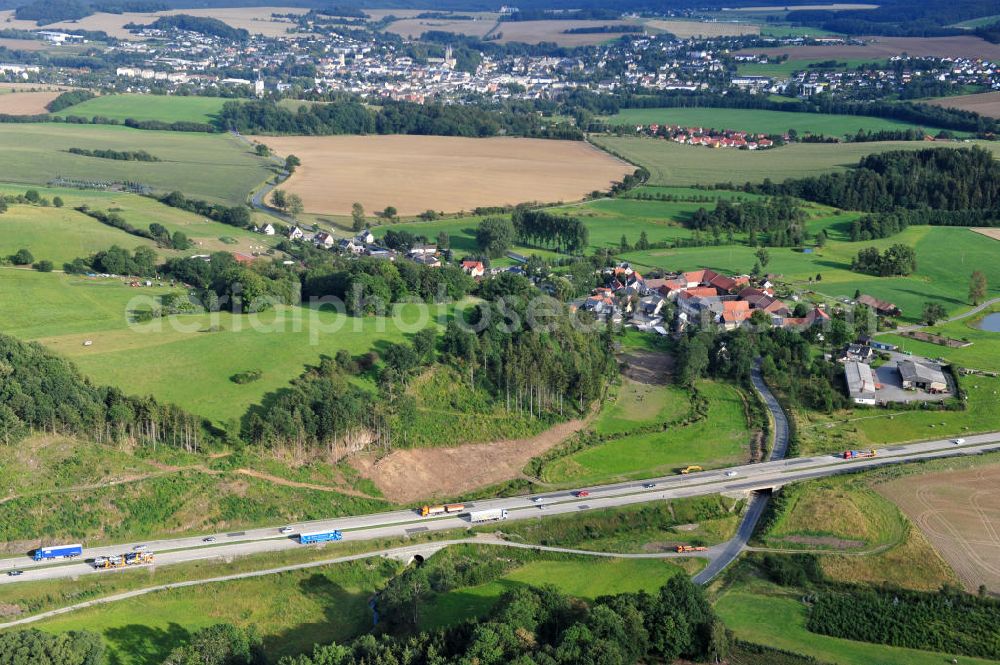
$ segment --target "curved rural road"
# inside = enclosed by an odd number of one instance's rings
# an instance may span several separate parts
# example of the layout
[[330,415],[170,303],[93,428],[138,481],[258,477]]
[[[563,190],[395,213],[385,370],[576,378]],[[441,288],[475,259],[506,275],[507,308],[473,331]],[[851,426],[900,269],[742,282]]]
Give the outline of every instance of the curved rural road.
[[[692,578],[696,583],[705,584],[709,582],[729,566],[742,553],[754,531],[770,499],[770,491],[753,491],[743,518],[734,537],[713,550],[709,565]],[[787,453],[789,442],[789,429],[787,417],[776,398],[764,381],[758,360],[751,372],[751,379],[754,387],[761,397],[770,413],[773,427],[773,439],[768,461],[783,460]]]
[[[263,202],[266,197],[279,183],[274,183],[271,178],[251,192],[250,199],[250,205],[257,210],[270,215],[285,223],[294,224],[297,222],[291,217]],[[229,134],[247,147],[251,147],[254,145],[241,134],[231,129]],[[271,158],[275,165],[281,167],[282,165],[278,159],[272,155]],[[282,181],[290,175],[285,171],[281,172]]]

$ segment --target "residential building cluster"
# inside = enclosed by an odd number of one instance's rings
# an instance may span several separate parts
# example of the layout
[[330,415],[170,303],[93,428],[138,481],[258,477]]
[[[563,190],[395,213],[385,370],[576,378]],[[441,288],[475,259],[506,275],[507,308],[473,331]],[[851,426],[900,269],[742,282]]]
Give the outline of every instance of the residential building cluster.
[[[674,125],[653,123],[646,125],[637,125],[636,133],[663,138],[682,144],[703,146],[711,148],[729,148],[751,150],[772,148],[776,143],[767,134],[761,133],[754,133],[741,130],[708,128],[704,127],[685,127]],[[782,140],[790,140],[785,135]]]

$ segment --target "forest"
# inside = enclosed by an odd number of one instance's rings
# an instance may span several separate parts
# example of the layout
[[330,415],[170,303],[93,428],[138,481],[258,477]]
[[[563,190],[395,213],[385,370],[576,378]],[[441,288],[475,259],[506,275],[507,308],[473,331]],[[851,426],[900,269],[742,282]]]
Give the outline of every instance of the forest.
[[768,195],[786,195],[845,209],[869,212],[886,212],[898,209],[931,209],[939,211],[985,211],[982,217],[973,217],[977,220],[995,218],[1000,201],[1000,165],[987,150],[977,147],[956,149],[934,148],[912,151],[891,151],[862,157],[856,168],[805,178],[788,180],[779,184],[766,180],[760,184],[745,184],[744,191]]
[[398,101],[384,101],[378,110],[373,110],[354,100],[342,99],[330,103],[299,107],[296,113],[281,107],[272,101],[260,100],[225,103],[215,122],[218,129],[225,131],[234,130],[242,133],[314,135],[371,134],[395,134],[486,137],[502,134],[528,137],[582,140],[582,134],[578,129],[564,125],[556,126],[544,124],[537,114],[521,113],[508,108],[471,105],[418,104]]
[[876,247],[869,247],[859,250],[856,257],[852,261],[851,269],[857,272],[865,273],[883,277],[908,275],[917,270],[915,250],[907,245],[895,244],[880,253]]
[[146,25],[131,23],[125,24],[125,28],[134,31],[145,29],[150,29],[167,31],[172,30],[181,30],[199,33],[235,41],[245,41],[249,39],[249,33],[246,29],[234,28],[217,18],[195,16],[184,14],[171,15],[158,17],[153,23]]
[[687,227],[700,231],[716,231],[741,232],[750,234],[750,244],[755,244],[760,239],[758,234],[766,234],[766,244],[777,247],[801,245],[805,238],[804,222],[807,216],[804,210],[791,198],[784,196],[779,196],[760,201],[749,201],[735,204],[727,199],[719,199],[714,209],[710,211],[700,207],[686,223]]
[[1000,602],[994,599],[979,597],[949,588],[933,593],[895,589],[851,588],[845,591],[834,589],[818,593],[809,612],[807,629],[815,633],[901,647],[958,654],[989,659],[1000,659]]

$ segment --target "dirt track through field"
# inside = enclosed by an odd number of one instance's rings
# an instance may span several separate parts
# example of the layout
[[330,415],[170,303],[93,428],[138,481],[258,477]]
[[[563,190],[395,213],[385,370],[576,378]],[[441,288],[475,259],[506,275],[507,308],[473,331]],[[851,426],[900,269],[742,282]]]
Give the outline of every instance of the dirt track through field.
[[581,430],[589,423],[589,418],[573,420],[556,425],[534,437],[479,444],[469,444],[447,448],[426,448],[394,451],[377,462],[372,456],[356,457],[351,462],[364,476],[372,480],[388,500],[403,504],[431,498],[448,498],[519,477],[523,468],[531,458],[547,451]]
[[1000,228],[994,228],[972,228],[971,230],[979,234],[995,240],[1000,240]]
[[875,487],[879,492],[896,503],[900,508],[923,532],[941,555],[955,571],[968,591],[974,592],[983,584],[992,592],[1000,595],[1000,464],[969,469],[911,476]]
[[596,189],[604,189],[634,168],[583,142],[502,137],[482,139],[453,137],[384,135],[380,136],[280,137],[250,137],[271,147],[279,155],[295,154],[303,163],[281,189],[300,195],[308,212],[349,215],[353,202],[360,202],[370,214],[393,205],[401,215],[412,215],[428,210],[454,212],[482,206],[511,205],[532,201],[549,202],[577,200]]

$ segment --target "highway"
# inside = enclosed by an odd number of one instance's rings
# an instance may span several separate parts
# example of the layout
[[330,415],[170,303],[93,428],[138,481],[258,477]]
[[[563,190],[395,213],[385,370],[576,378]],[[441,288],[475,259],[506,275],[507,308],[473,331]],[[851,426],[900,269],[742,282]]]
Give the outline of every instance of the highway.
[[[466,509],[507,508],[511,520],[579,513],[588,510],[621,506],[668,499],[720,493],[736,494],[771,489],[795,482],[881,466],[956,455],[973,455],[1000,450],[1000,432],[967,436],[961,445],[945,439],[878,449],[876,458],[847,460],[831,455],[770,461],[702,472],[583,488],[590,494],[582,498],[567,490],[524,496],[476,501],[465,504]],[[340,529],[346,541],[411,536],[425,532],[470,527],[469,519],[461,514],[421,517],[411,509],[391,512],[292,524],[293,534],[285,535],[278,532],[279,525],[242,531],[141,542],[156,554],[156,566],[208,559],[225,558],[300,548],[294,534],[302,532]],[[0,584],[111,573],[94,568],[85,560],[129,551],[138,541],[85,549],[83,559],[35,562],[26,556],[0,559]],[[10,577],[4,573],[14,569],[24,571],[20,577]],[[738,537],[719,547],[742,546]],[[763,510],[752,502],[748,512]],[[204,542],[207,536],[215,537],[215,542]]]

